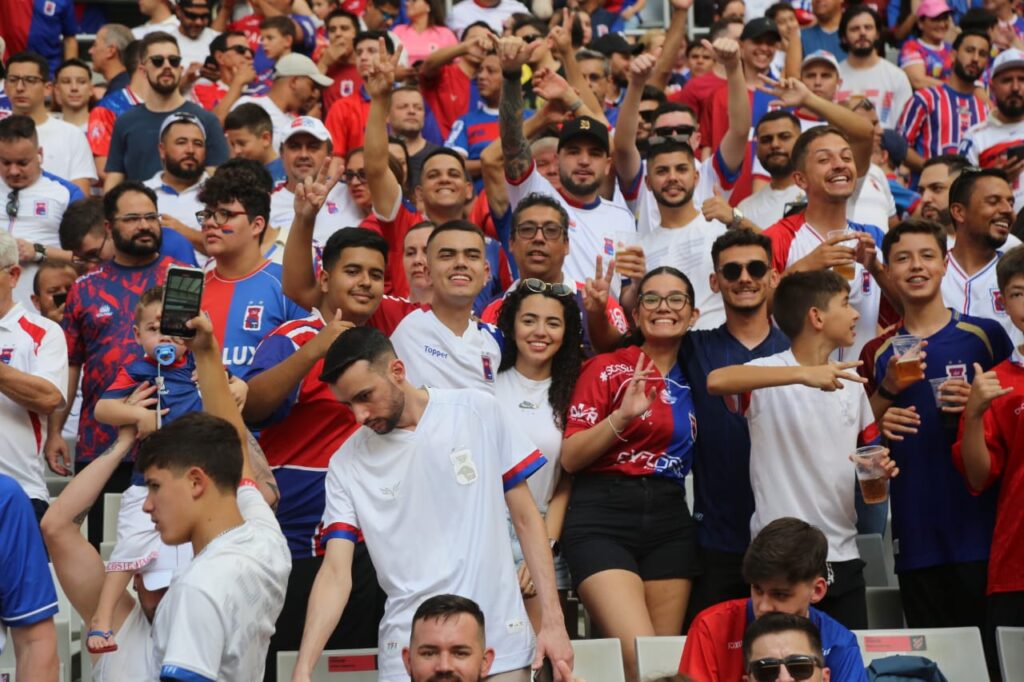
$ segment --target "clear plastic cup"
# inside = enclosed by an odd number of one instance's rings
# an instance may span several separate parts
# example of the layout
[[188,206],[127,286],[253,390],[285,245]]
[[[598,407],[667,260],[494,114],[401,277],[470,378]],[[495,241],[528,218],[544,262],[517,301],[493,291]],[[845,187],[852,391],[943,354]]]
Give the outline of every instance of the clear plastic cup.
[[858,448],[853,455],[857,478],[864,502],[868,504],[876,504],[886,501],[888,494],[888,475],[882,464],[882,459],[888,452],[887,448],[876,445]]
[[953,382],[962,381],[962,379],[947,377],[929,379],[933,393],[936,407],[939,412],[941,422],[945,428],[954,429],[958,427],[961,413],[955,412],[951,413],[942,410],[943,407],[960,407],[959,403],[948,401],[942,396],[947,392],[943,390],[943,386]]
[[896,367],[897,380],[907,380],[919,378],[922,373],[921,345],[922,339],[915,335],[906,335],[892,336],[891,343],[897,360]]
[[[855,233],[847,229],[829,231],[826,235],[827,241],[837,237],[845,235],[850,235],[848,239],[842,240],[839,244],[855,249],[859,240]],[[848,280],[853,280],[856,275],[856,263],[849,263],[833,266],[832,268],[836,273]]]

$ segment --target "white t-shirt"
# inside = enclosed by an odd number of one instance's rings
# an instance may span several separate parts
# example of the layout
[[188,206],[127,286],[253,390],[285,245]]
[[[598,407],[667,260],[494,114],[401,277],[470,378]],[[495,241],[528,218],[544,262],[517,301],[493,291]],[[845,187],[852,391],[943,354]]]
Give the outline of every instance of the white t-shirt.
[[[167,214],[175,218],[188,227],[195,229],[201,229],[195,216],[196,212],[204,209],[205,205],[198,200],[198,194],[208,177],[205,173],[191,186],[180,193],[162,180],[163,170],[143,183],[156,192],[158,211],[162,214]],[[196,263],[203,264],[207,261],[207,257],[199,251],[195,251]]]
[[950,251],[947,255],[946,270],[941,287],[943,301],[947,306],[967,315],[995,320],[1001,324],[1016,348],[1024,342],[1024,334],[1016,328],[1006,310],[1005,303],[998,286],[996,273],[998,261],[1008,249],[997,250],[995,258],[971,276],[969,277]]
[[[828,560],[834,562],[856,559],[859,555],[856,544],[855,469],[849,458],[861,442],[874,440],[877,432],[867,394],[861,384],[845,382],[843,389],[829,392],[801,385],[789,385],[756,390],[741,397],[751,432],[750,477],[755,499],[755,510],[751,520],[752,537],[773,520],[783,517],[796,517],[820,528],[828,540]],[[748,362],[750,366],[791,367],[800,365],[790,350]]]
[[532,380],[522,375],[514,366],[498,374],[494,395],[513,427],[526,434],[542,453],[547,463],[528,479],[527,483],[539,509],[544,513],[558,483],[561,470],[559,463],[563,432],[556,426],[549,398],[549,393],[552,381],[550,377],[541,381]]
[[[364,218],[350,197],[348,184],[339,182],[331,191],[317,215],[314,227],[314,240],[324,245],[335,231],[344,227],[358,227]],[[286,187],[286,183],[279,183],[271,195],[270,225],[274,227],[289,228],[294,220],[294,193]]]
[[[152,673],[158,667],[154,657],[152,633],[152,625],[146,617],[137,601],[117,633],[118,650],[97,656],[93,669],[93,675],[91,679],[95,682],[122,682],[126,680],[156,680]],[[89,652],[82,652],[88,657]]]
[[472,0],[463,0],[452,6],[448,14],[447,25],[461,41],[462,33],[469,25],[479,21],[486,22],[497,36],[503,34],[503,22],[509,17],[517,13],[530,14],[530,9],[517,0],[502,0],[494,7],[482,7]]
[[888,129],[896,129],[900,117],[913,92],[909,79],[904,71],[894,64],[884,59],[880,59],[874,66],[867,68],[853,68],[846,59],[839,63],[839,74],[842,81],[835,100],[840,103],[856,95],[864,95],[875,107],[882,127]]
[[209,49],[211,42],[220,34],[207,26],[196,39],[189,38],[176,29],[172,34],[177,40],[182,61],[183,68],[187,69],[190,64],[195,63],[202,65],[210,54]]
[[500,364],[503,343],[500,331],[493,325],[470,320],[463,336],[458,336],[447,327],[429,310],[415,310],[404,317],[395,329],[390,338],[398,358],[404,362],[408,381],[415,386],[429,386],[439,388],[474,388],[489,393],[493,393],[496,373]]
[[[506,181],[512,211],[527,194],[536,192],[556,199],[568,211],[570,251],[563,264],[563,272],[575,281],[583,281],[594,276],[596,256],[601,255],[605,256],[605,266],[614,254],[615,234],[621,232],[636,233],[636,223],[632,214],[624,207],[599,197],[592,204],[584,206],[571,204],[532,165],[527,175],[517,183]],[[620,285],[619,277],[614,277],[612,285],[612,295],[618,296]]]
[[847,202],[847,219],[860,224],[876,226],[884,232],[888,231],[889,217],[897,215],[896,204],[884,172],[878,165],[871,164],[866,175],[857,179],[854,192]]
[[139,40],[151,32],[162,31],[175,35],[180,24],[178,18],[172,13],[167,18],[160,22],[155,23],[151,21],[131,29],[134,39]]
[[264,109],[270,117],[273,125],[273,135],[272,142],[274,149],[279,151],[292,122],[297,116],[282,111],[269,96],[261,96],[243,95],[232,105],[231,111],[246,103],[253,103]]
[[533,634],[519,591],[507,526],[504,494],[542,467],[545,460],[523,431],[508,420],[495,398],[475,390],[430,390],[427,406],[415,430],[397,429],[381,436],[365,426],[358,429],[331,458],[326,480],[326,504],[321,541],[354,540],[361,530],[381,585],[388,597],[379,633],[379,668],[382,681],[408,680],[400,652],[410,641],[412,614],[424,599],[440,593],[458,594],[476,601],[486,615],[486,641],[496,652],[491,675],[529,666],[533,649]]
[[[660,209],[653,194],[648,188],[645,181],[646,161],[633,187],[623,191],[630,208],[637,217],[637,230],[641,236],[661,224]],[[735,181],[729,182],[723,176],[720,170],[721,159],[717,151],[698,165],[699,178],[693,192],[692,203],[699,208],[705,200],[713,196],[716,187],[724,198],[730,199]]]
[[725,323],[725,313],[721,295],[711,290],[709,279],[714,270],[711,254],[711,248],[715,240],[727,231],[726,226],[717,221],[708,221],[699,213],[689,224],[678,228],[664,228],[660,226],[652,226],[651,230],[643,235],[640,242],[644,252],[647,271],[666,265],[680,269],[689,279],[694,289],[695,297],[693,304],[701,313],[693,329],[713,329]]
[[[1024,144],[1024,120],[1014,123],[1005,123],[1000,120],[997,112],[995,111],[985,120],[969,128],[961,139],[959,153],[967,158],[972,166],[990,167],[1000,155],[1004,155],[1009,148]],[[1024,185],[1018,175],[1012,185],[1014,195],[1015,211],[1020,211],[1024,206]]]
[[157,611],[153,626],[154,655],[157,665],[157,676],[177,673],[174,679],[259,680],[263,677],[268,646],[283,604],[291,563],[290,552],[274,513],[254,486],[244,485],[238,489],[237,503],[245,523],[214,538],[183,571],[175,575]]
[[[59,325],[15,302],[9,312],[0,319],[0,362],[32,376],[44,379],[58,388],[61,396],[61,408],[66,402],[68,381],[68,360],[66,340]],[[15,479],[30,498],[49,501],[42,452],[48,417],[28,410],[4,394],[0,393],[0,457],[0,472]]]
[[44,124],[36,126],[37,132],[43,152],[43,170],[69,181],[82,179],[97,180],[97,175],[94,160],[85,134],[77,126],[50,116]]
[[746,218],[762,229],[766,229],[783,218],[786,204],[800,202],[806,200],[806,195],[795,183],[781,190],[773,190],[769,184],[743,200],[737,207]]

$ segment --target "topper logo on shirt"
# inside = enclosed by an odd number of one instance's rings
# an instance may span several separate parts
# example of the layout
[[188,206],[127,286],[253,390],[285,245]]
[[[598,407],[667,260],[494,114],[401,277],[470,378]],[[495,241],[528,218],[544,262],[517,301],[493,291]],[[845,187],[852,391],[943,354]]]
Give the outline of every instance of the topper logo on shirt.
[[262,318],[264,310],[264,305],[247,305],[243,324],[243,329],[247,331],[260,331],[262,324]]
[[482,355],[482,367],[484,379],[489,382],[494,382],[494,376],[492,366],[491,358],[486,355]]
[[34,214],[37,216],[47,216],[48,212],[48,205],[46,201],[36,201],[34,205]]
[[993,312],[999,315],[1006,315],[1005,303],[1003,299],[1002,294],[998,289],[991,289],[990,291],[992,302]]
[[3,364],[10,365],[13,357],[14,347],[5,347],[0,349],[0,360]]

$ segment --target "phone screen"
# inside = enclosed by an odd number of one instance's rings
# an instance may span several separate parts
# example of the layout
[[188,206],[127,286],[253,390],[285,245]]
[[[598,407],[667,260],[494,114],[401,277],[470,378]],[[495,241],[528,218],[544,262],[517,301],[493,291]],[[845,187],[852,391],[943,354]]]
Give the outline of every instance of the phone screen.
[[192,268],[170,267],[168,271],[164,291],[160,330],[162,334],[184,337],[194,337],[195,331],[186,327],[186,322],[199,314],[204,282],[204,276],[201,270]]

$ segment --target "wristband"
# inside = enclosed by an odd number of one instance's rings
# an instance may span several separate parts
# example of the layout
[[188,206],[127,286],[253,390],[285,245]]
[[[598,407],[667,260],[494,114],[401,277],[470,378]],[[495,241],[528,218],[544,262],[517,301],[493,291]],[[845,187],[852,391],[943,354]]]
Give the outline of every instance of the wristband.
[[239,489],[246,487],[252,487],[258,489],[258,484],[253,479],[247,478],[242,478],[239,484]]
[[877,388],[877,393],[885,399],[894,402],[899,398],[898,394],[895,394],[885,389],[883,384],[880,383]]
[[620,441],[624,442],[628,442],[628,440],[622,436],[622,432],[617,429],[612,422],[611,415],[609,415],[606,420],[614,434]]

